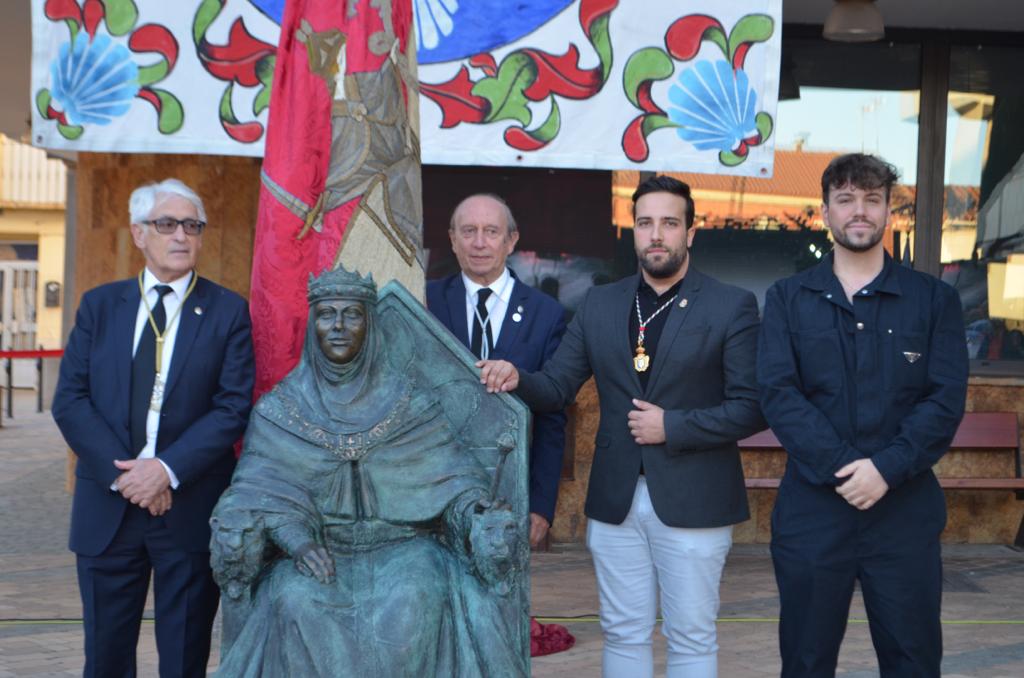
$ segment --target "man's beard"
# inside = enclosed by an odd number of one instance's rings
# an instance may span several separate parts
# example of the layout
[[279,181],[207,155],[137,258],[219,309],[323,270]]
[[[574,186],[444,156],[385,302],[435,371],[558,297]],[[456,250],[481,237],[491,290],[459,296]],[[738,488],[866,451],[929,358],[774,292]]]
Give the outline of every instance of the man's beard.
[[686,261],[688,252],[685,246],[679,250],[671,250],[663,246],[662,249],[666,249],[666,254],[663,260],[657,263],[649,259],[645,254],[638,257],[641,266],[652,278],[659,279],[669,278],[678,273]]
[[[875,228],[868,239],[862,242],[853,242],[848,238],[844,227],[840,229],[832,229],[833,238],[838,245],[851,252],[860,253],[868,251],[874,248],[882,239],[884,235],[884,228]],[[872,223],[873,228],[876,225]]]

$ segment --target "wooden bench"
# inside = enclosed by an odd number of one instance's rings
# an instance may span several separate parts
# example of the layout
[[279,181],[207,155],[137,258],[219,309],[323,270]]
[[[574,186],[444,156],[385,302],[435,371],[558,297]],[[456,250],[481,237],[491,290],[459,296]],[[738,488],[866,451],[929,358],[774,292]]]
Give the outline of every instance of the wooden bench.
[[[1015,491],[1017,499],[1024,499],[1024,478],[1020,442],[1020,435],[1016,413],[999,412],[993,413],[972,412],[966,414],[950,446],[951,450],[1003,451],[1013,455],[1014,475],[999,477],[954,477],[942,476],[938,478],[941,487],[947,490]],[[768,429],[738,442],[741,451],[785,451],[772,431]],[[746,477],[746,487],[751,490],[778,489],[781,477]],[[1024,547],[1024,520],[1023,518],[1015,541],[1015,546]]]

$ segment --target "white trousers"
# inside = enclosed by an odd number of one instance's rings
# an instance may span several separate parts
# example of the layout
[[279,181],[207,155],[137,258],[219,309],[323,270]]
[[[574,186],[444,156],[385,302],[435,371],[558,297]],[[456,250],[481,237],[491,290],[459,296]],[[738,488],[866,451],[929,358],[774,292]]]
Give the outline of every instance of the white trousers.
[[726,557],[732,542],[732,526],[702,529],[675,528],[664,525],[654,513],[644,477],[640,475],[629,514],[620,526],[589,519],[587,531],[587,544],[594,560],[600,603],[600,619],[604,638],[603,678],[648,678],[653,676],[652,636],[657,616],[659,587],[663,619],[662,632],[667,640],[667,678],[715,678],[717,674],[717,653],[716,620],[719,608],[719,584]]

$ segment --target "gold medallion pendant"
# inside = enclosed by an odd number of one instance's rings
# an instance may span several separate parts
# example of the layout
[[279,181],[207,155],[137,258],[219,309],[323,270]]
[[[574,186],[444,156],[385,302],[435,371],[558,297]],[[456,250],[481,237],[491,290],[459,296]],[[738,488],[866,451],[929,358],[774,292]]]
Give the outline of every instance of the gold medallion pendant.
[[644,372],[648,369],[650,362],[650,357],[646,354],[642,345],[638,345],[636,349],[636,354],[633,360],[634,369],[638,372]]
[[634,369],[638,372],[644,372],[649,368],[651,357],[645,353],[644,345],[645,335],[647,324],[672,304],[678,294],[676,294],[655,311],[645,320],[640,313],[639,289],[635,296],[635,305],[639,327],[638,329],[637,346],[633,360]]

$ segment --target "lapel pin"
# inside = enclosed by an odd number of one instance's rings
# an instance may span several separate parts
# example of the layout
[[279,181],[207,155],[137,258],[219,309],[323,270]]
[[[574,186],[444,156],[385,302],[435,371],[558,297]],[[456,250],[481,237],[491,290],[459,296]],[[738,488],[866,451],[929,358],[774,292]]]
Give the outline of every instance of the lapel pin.
[[680,301],[679,306],[681,308],[685,308],[688,304],[688,299],[684,298]]
[[512,320],[517,323],[521,321],[522,320],[522,316],[519,312],[515,312],[512,316]]
[[517,312],[521,314],[524,310],[524,308],[522,305],[518,305],[520,306],[517,306]]
[[194,309],[194,313],[197,315],[201,316],[203,314],[203,310],[201,306],[196,306]]

